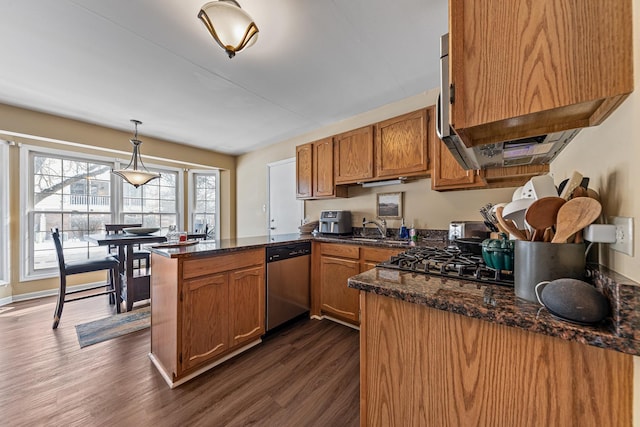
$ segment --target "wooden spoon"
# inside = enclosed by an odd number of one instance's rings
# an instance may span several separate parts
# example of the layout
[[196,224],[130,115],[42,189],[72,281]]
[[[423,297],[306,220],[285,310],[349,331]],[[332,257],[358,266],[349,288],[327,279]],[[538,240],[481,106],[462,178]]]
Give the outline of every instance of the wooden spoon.
[[569,237],[593,222],[597,219],[601,212],[602,206],[597,200],[587,197],[578,197],[568,201],[560,207],[557,217],[556,233],[551,243],[566,243]]
[[525,216],[526,221],[534,230],[532,234],[532,241],[542,241],[546,229],[555,225],[560,207],[566,203],[565,199],[558,197],[545,197],[535,201],[527,210]]
[[525,233],[521,230],[517,228],[513,221],[503,218],[502,214],[503,210],[503,206],[499,206],[495,211],[498,222],[502,228],[515,237],[520,240],[528,240]]

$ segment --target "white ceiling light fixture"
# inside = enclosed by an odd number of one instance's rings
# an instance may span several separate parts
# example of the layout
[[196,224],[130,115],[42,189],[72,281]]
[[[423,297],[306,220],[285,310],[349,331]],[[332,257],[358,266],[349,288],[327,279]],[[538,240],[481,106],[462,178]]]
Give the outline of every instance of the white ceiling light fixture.
[[230,59],[234,57],[236,53],[247,47],[249,47],[255,43],[258,37],[258,29],[252,18],[245,12],[235,0],[217,0],[203,5],[197,17],[202,21],[212,36],[216,41],[226,52]]
[[[138,139],[138,133],[137,126],[143,122],[133,119],[130,122],[134,123],[135,129],[134,137],[130,141],[133,146],[133,152],[131,160],[126,168],[118,170],[112,170],[112,173],[121,177],[127,182],[136,188],[147,183],[152,180],[162,176],[158,173],[148,171],[144,165],[140,156],[140,146],[143,142]],[[142,169],[137,169],[139,164]]]

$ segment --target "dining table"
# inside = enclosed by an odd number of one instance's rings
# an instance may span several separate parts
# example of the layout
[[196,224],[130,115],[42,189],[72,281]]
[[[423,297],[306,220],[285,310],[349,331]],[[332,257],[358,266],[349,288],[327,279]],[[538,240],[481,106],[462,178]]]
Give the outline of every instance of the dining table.
[[134,272],[133,258],[134,246],[162,242],[166,242],[166,237],[155,233],[145,234],[119,233],[117,234],[95,234],[87,236],[88,240],[101,246],[117,246],[118,250],[118,258],[120,261],[120,272],[122,288],[122,293],[121,297],[124,301],[126,306],[126,311],[130,311],[133,307],[134,302],[150,299],[150,275],[135,275]]

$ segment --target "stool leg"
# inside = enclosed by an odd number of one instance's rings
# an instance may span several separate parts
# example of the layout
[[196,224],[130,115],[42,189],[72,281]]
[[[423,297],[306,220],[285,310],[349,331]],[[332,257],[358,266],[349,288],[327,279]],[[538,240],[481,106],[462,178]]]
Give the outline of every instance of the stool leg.
[[111,274],[113,278],[112,282],[114,287],[115,292],[114,297],[116,308],[116,313],[121,313],[121,283],[119,271],[118,267],[111,269]]
[[57,329],[60,321],[64,305],[66,292],[66,276],[61,274],[60,280],[60,284],[55,312],[54,313],[54,319],[52,329]]
[[[109,274],[108,275],[108,282],[106,288],[107,291],[115,291],[114,282],[114,277],[113,270],[110,270]],[[108,296],[110,305],[114,305],[115,303],[115,297],[113,293],[110,293]]]

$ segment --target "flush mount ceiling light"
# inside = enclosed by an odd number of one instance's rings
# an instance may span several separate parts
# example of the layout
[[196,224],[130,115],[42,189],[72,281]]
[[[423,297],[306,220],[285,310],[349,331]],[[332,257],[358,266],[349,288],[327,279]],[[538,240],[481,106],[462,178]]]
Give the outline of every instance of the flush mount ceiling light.
[[[148,171],[144,165],[140,156],[140,146],[143,142],[136,138],[138,135],[137,126],[143,122],[136,120],[130,120],[135,126],[135,130],[134,137],[130,141],[133,146],[133,152],[131,160],[125,169],[116,170],[112,170],[112,173],[121,177],[136,188],[147,183],[153,179],[160,178],[161,174]],[[139,164],[142,169],[137,169]]]
[[240,6],[235,0],[219,0],[205,4],[198,13],[198,17],[204,24],[217,43],[227,52],[229,58],[233,58],[237,52],[254,44],[257,39],[259,30],[253,20]]

